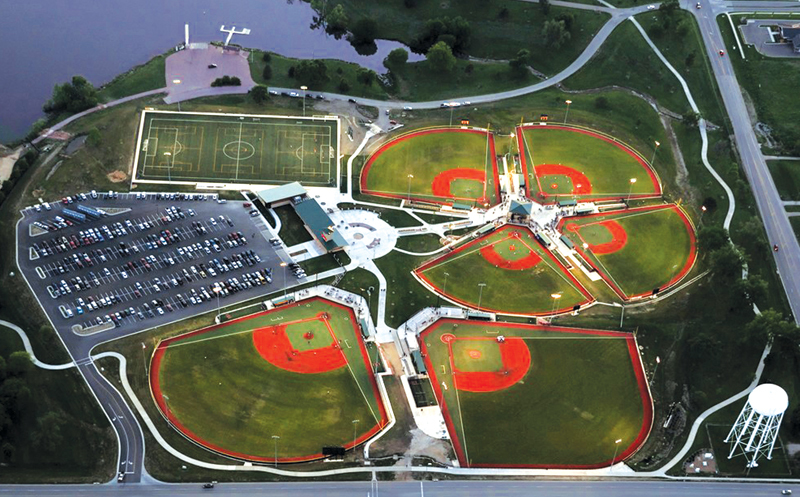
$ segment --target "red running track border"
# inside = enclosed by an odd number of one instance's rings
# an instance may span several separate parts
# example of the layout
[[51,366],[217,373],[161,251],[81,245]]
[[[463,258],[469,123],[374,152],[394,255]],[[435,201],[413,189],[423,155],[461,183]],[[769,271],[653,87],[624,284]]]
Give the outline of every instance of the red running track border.
[[[496,322],[480,322],[483,327],[514,328],[523,328],[564,333],[571,333],[598,336],[608,336],[625,338],[638,386],[643,410],[643,419],[641,427],[636,439],[619,454],[614,461],[619,462],[623,461],[639,450],[649,435],[653,424],[653,403],[635,339],[632,334],[619,332],[563,327],[543,326],[527,324]],[[464,320],[450,319],[440,319],[420,333],[419,342],[421,350],[432,385],[443,414],[458,459],[462,467],[472,467],[476,468],[491,467],[545,469],[596,469],[610,466],[612,461],[608,460],[588,465],[508,464],[495,465],[482,463],[469,464],[461,443],[458,437],[454,422],[444,399],[440,383],[437,378],[435,369],[430,360],[425,339],[427,335],[442,325],[450,323],[463,324]]]
[[[187,338],[209,332],[231,324],[260,317],[292,307],[303,305],[310,302],[317,301],[345,310],[349,313],[354,333],[357,339],[365,366],[370,373],[370,382],[380,410],[380,422],[354,441],[344,445],[345,449],[354,448],[375,435],[388,423],[388,418],[366,348],[357,325],[357,320],[352,308],[319,297],[297,301],[292,304],[246,316],[223,323],[214,325],[160,341],[153,353],[150,366],[150,386],[153,399],[162,415],[174,429],[191,441],[210,451],[240,460],[259,462],[275,462],[275,457],[257,456],[236,452],[208,442],[185,427],[169,409],[163,397],[159,384],[160,365],[167,348],[173,343]],[[322,453],[310,455],[286,458],[278,458],[278,463],[293,463],[313,461],[324,458]]]

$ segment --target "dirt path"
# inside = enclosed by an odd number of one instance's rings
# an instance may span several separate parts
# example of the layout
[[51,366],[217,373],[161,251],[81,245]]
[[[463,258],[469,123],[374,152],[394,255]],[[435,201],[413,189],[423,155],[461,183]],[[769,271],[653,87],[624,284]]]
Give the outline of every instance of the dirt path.
[[0,184],[10,178],[13,168],[14,163],[18,160],[21,154],[24,147],[21,146],[11,152],[11,154],[0,158]]

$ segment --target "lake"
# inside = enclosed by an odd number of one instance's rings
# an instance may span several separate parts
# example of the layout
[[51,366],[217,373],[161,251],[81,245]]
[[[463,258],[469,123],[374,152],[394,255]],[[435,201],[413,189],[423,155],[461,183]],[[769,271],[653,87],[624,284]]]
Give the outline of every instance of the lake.
[[[252,29],[250,36],[234,35],[232,43],[268,50],[290,57],[303,58],[334,58],[358,63],[379,72],[384,72],[382,61],[390,51],[403,45],[396,42],[377,40],[378,52],[370,56],[360,56],[345,39],[337,40],[320,29],[311,30],[314,12],[306,2],[280,0],[126,0],[39,0],[18,2],[0,0],[0,42],[4,48],[0,53],[0,143],[23,136],[35,120],[42,116],[41,106],[50,97],[54,85],[69,80],[73,75],[81,74],[97,86],[167,50],[183,42],[185,22],[190,25],[190,41],[205,42],[224,39],[228,34],[219,31],[221,25]],[[409,61],[420,60],[421,56],[410,53]]]

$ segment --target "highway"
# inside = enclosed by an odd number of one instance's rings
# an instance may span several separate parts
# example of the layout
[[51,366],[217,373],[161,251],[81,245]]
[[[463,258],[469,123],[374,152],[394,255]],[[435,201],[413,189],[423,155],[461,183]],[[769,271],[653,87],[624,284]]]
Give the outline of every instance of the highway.
[[70,486],[0,486],[0,495],[57,497],[61,496],[80,497],[117,495],[134,496],[208,496],[212,495],[290,497],[310,496],[341,497],[365,496],[374,497],[462,497],[466,495],[479,495],[486,497],[640,497],[646,496],[671,497],[763,497],[780,495],[781,489],[792,488],[777,484],[706,482],[616,481],[468,481],[350,482],[243,483],[229,484],[217,484],[214,489],[203,489],[201,484],[143,485],[110,487],[106,485]]

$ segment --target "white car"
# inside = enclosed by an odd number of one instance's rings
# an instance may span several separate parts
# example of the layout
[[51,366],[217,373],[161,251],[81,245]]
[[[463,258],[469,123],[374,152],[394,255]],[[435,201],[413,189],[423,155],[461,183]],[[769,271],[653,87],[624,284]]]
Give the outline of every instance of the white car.
[[650,10],[655,10],[656,8],[656,6],[654,5],[648,5],[647,9]]

